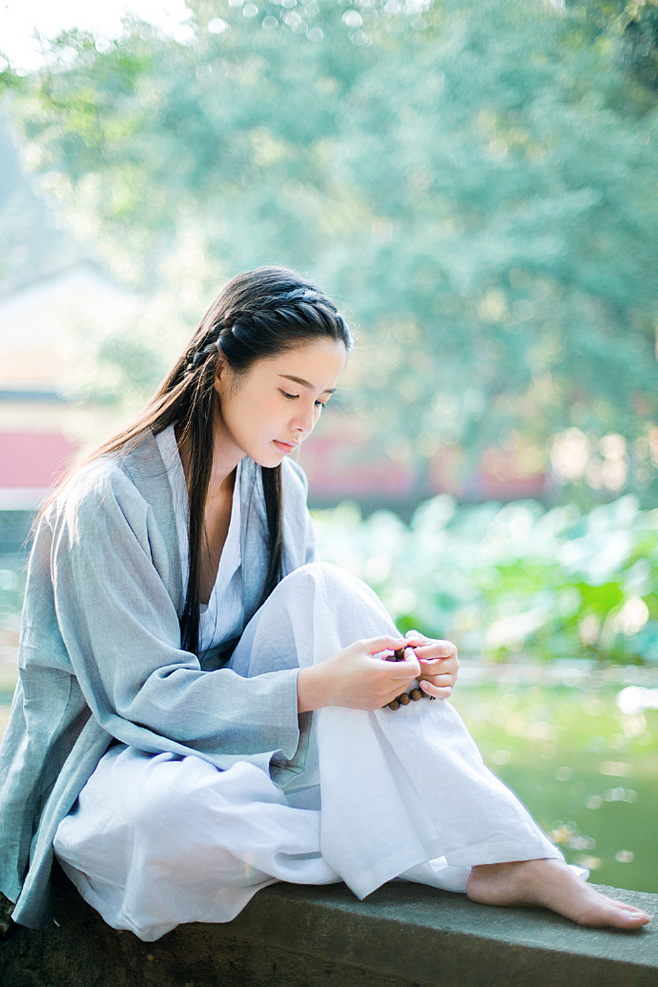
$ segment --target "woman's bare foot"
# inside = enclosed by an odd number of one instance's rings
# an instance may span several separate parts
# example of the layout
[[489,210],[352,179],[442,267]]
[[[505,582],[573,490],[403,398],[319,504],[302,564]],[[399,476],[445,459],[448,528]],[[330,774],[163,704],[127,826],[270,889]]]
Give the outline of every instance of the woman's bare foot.
[[650,921],[650,916],[643,911],[602,895],[575,875],[565,863],[558,859],[548,858],[472,867],[465,892],[471,900],[484,904],[504,906],[537,906],[549,908],[583,926],[598,927],[610,927],[627,930],[639,928]]

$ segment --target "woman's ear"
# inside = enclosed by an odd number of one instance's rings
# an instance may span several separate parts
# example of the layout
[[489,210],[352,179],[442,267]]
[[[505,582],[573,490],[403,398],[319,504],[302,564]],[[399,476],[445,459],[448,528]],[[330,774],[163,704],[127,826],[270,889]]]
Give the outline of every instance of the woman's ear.
[[219,396],[225,391],[228,383],[228,378],[229,374],[224,361],[218,357],[215,370],[214,388]]

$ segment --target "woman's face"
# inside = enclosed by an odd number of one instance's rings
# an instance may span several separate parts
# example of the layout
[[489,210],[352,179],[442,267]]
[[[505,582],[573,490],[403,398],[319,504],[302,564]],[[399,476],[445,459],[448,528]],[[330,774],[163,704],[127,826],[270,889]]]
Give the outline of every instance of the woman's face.
[[220,366],[214,386],[220,398],[219,416],[216,422],[216,437],[220,442],[223,453],[237,462],[246,455],[262,466],[274,467],[307,438],[317,423],[322,409],[333,393],[347,357],[343,342],[324,337],[285,352],[278,356],[257,360],[243,377],[236,376],[226,365]]

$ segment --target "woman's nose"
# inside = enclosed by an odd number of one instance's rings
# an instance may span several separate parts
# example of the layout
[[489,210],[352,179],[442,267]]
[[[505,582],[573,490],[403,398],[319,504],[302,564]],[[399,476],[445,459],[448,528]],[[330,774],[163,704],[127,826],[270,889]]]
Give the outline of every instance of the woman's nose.
[[313,408],[307,409],[300,409],[293,420],[292,426],[295,431],[306,433],[310,433],[314,427],[315,423],[315,419],[313,413]]

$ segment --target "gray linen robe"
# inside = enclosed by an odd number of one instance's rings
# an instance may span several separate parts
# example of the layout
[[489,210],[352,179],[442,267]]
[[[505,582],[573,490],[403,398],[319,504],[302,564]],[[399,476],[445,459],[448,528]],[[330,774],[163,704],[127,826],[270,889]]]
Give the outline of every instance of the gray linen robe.
[[[311,714],[297,716],[297,667],[245,679],[221,665],[219,649],[200,658],[182,649],[179,620],[184,604],[184,587],[171,488],[155,438],[150,431],[115,454],[100,458],[79,471],[41,519],[30,558],[19,648],[19,679],[0,755],[0,890],[16,904],[13,919],[35,929],[52,920],[50,885],[53,838],[57,828],[113,739],[146,751],[200,756],[222,770],[238,761],[248,761],[267,771],[281,787],[304,767]],[[241,468],[241,561],[245,622],[254,614],[260,600],[267,562],[265,508],[258,469],[248,458]],[[306,477],[296,464],[283,460],[285,574],[313,559],[312,527],[306,504]]]

